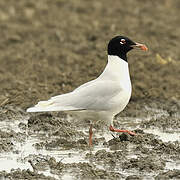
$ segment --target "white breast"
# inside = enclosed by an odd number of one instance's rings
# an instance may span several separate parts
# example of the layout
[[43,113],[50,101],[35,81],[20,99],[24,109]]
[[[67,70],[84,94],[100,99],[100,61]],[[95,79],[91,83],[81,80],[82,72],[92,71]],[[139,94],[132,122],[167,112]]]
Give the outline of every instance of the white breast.
[[131,96],[132,89],[131,84],[130,78],[129,71],[128,63],[117,56],[113,56],[109,55],[108,58],[108,63],[102,74],[101,74],[99,78],[105,79],[109,80],[114,81],[118,84],[116,85],[120,85],[121,89],[118,95],[111,99],[112,102],[110,103],[114,104],[114,112],[117,113],[118,113],[124,109],[128,103]]

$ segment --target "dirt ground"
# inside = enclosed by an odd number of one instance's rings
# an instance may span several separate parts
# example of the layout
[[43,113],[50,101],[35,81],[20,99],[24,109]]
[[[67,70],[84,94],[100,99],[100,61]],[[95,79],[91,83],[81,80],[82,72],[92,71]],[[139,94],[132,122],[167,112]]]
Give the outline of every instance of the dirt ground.
[[[180,35],[179,21],[180,17],[179,11],[180,7],[179,0],[161,0],[157,1],[149,0],[117,0],[111,1],[105,0],[101,1],[91,0],[35,0],[0,0],[0,7],[0,136],[0,159],[4,158],[5,154],[9,157],[13,154],[20,154],[20,148],[17,148],[17,144],[26,144],[28,139],[36,137],[38,141],[33,143],[33,147],[40,153],[24,155],[21,159],[21,163],[28,163],[31,168],[20,168],[15,166],[9,171],[0,167],[0,179],[130,179],[180,179],[180,143],[179,139],[180,127],[180,53],[179,49]],[[149,49],[147,53],[135,50],[130,52],[128,58],[133,89],[132,97],[126,109],[115,118],[115,126],[135,130],[138,135],[134,137],[124,134],[111,136],[108,140],[104,137],[100,125],[96,124],[93,130],[100,135],[94,137],[94,150],[89,150],[87,143],[89,122],[79,122],[63,113],[44,113],[31,114],[25,112],[26,108],[32,106],[40,100],[46,100],[52,96],[68,92],[85,82],[95,78],[101,73],[107,63],[107,54],[106,50],[108,41],[115,35],[126,35],[134,41],[146,44]],[[62,154],[67,151],[71,154],[67,162],[50,155],[43,155],[42,149],[50,153],[54,149],[59,149],[58,153]],[[72,162],[74,152],[84,156],[82,161],[77,160]],[[166,138],[162,139],[155,132],[149,130],[158,130]],[[177,133],[167,141],[168,137],[173,133]],[[50,171],[48,175],[43,172]]]

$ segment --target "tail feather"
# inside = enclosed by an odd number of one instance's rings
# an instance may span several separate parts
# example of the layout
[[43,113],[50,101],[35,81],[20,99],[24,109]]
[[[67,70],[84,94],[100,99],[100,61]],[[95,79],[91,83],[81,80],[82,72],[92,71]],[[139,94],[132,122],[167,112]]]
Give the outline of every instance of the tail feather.
[[49,101],[42,101],[38,102],[38,104],[34,106],[37,107],[46,107],[53,104],[53,101],[47,100]]
[[70,93],[64,94],[52,97],[47,101],[42,101],[38,102],[38,104],[33,107],[27,109],[26,111],[29,112],[38,112],[55,111],[70,111],[83,110],[82,108],[78,106],[76,108],[76,102],[73,101],[74,94],[72,92]]
[[30,112],[41,112],[56,111],[69,111],[80,110],[82,109],[78,109],[73,107],[46,107],[48,108],[40,107],[33,107],[29,108],[25,111]]
[[65,105],[58,103],[55,101],[52,100],[54,99],[51,99],[47,101],[42,101],[38,102],[38,104],[33,107],[27,109],[26,111],[29,112],[39,112],[54,111],[67,111],[82,110],[79,108],[68,105]]

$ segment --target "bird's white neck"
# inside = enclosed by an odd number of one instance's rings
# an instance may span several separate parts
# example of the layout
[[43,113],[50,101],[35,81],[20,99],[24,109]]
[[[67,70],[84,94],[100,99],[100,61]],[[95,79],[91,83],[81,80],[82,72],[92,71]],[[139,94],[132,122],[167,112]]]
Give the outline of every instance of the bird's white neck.
[[129,71],[128,63],[122,59],[117,56],[109,55],[108,56],[108,62],[103,72],[100,77],[103,78],[107,78],[113,80],[118,81],[123,84],[122,85],[127,87],[131,89],[131,84],[130,80]]

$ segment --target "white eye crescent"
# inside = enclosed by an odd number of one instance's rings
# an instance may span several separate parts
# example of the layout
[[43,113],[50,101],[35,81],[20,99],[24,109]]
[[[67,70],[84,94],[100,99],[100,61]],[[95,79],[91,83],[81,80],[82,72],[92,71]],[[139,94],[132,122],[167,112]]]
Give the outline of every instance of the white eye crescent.
[[125,44],[126,43],[125,39],[121,39],[120,44]]

